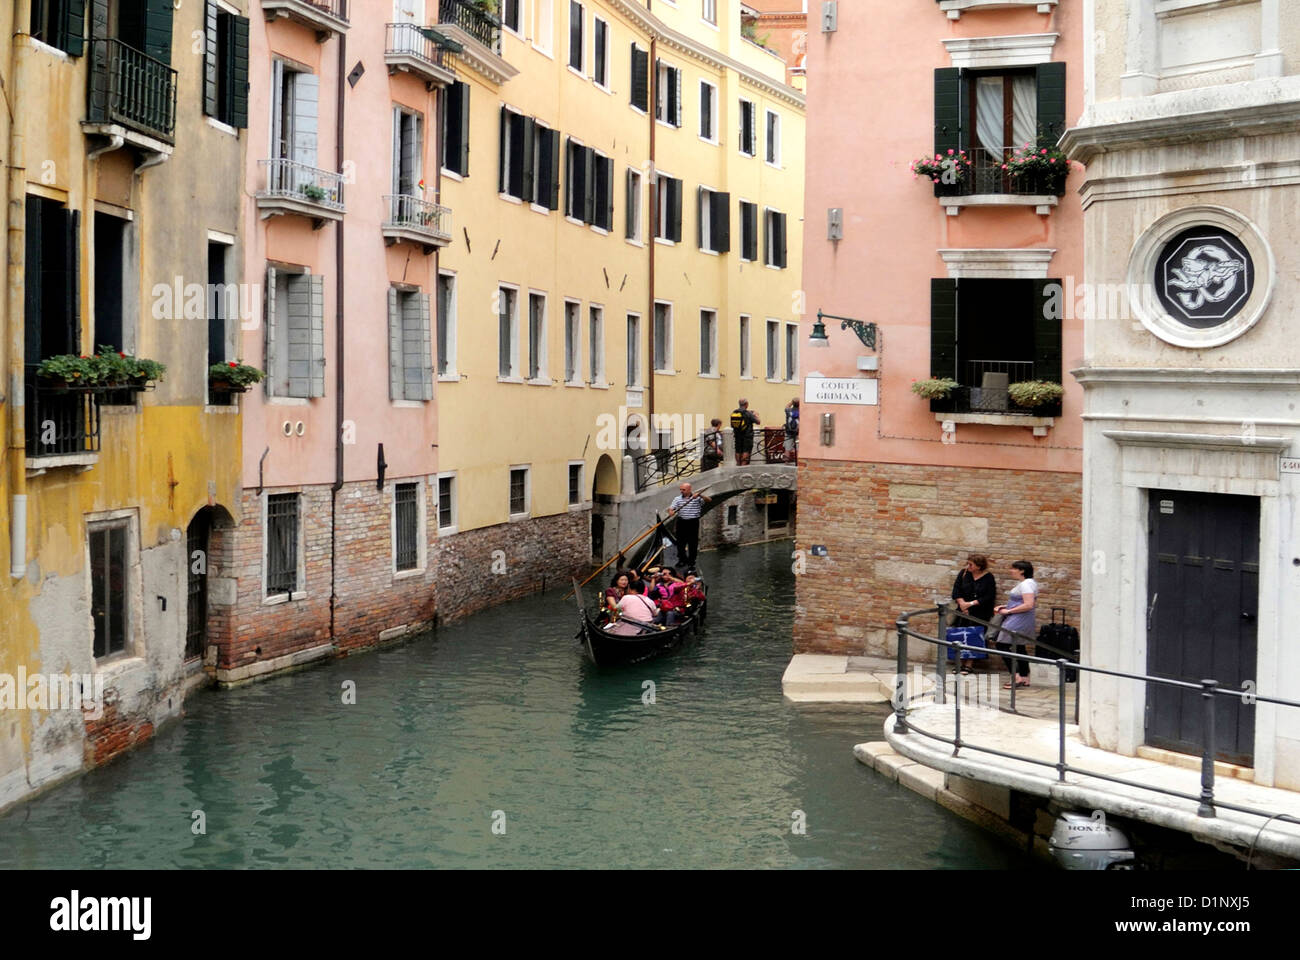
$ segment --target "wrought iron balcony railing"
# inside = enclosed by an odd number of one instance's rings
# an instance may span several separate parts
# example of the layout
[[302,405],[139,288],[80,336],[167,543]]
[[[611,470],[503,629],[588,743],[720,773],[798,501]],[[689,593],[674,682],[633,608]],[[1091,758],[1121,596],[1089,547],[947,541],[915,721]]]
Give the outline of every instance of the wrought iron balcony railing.
[[389,208],[389,219],[382,225],[387,229],[404,229],[417,231],[439,239],[450,240],[451,233],[451,208],[423,200],[411,195],[386,195],[385,199]]
[[88,121],[95,123],[118,123],[170,143],[173,139],[176,111],[177,85],[177,71],[168,65],[145,54],[116,39],[91,39],[91,68],[89,72]]
[[280,158],[260,161],[260,165],[267,169],[266,185],[260,196],[264,198],[277,198],[311,204],[315,206],[340,212],[344,211],[343,191],[344,175],[309,166],[289,159]]
[[444,48],[424,33],[417,24],[409,22],[387,24],[386,56],[408,56],[413,57],[431,66],[446,68]]
[[966,151],[972,163],[965,169],[962,181],[955,184],[936,183],[936,193],[940,196],[1002,195],[1019,196],[1059,196],[1063,194],[1068,168],[1063,167],[1061,171],[1043,175],[1028,174],[1019,176],[1012,176],[1009,162],[1013,151],[973,148]]
[[501,22],[499,18],[470,0],[439,0],[439,23],[454,25],[497,55],[501,55]]
[[93,390],[59,388],[36,381],[30,371],[25,389],[26,415],[26,456],[33,458],[55,457],[93,453],[100,451],[99,392]]

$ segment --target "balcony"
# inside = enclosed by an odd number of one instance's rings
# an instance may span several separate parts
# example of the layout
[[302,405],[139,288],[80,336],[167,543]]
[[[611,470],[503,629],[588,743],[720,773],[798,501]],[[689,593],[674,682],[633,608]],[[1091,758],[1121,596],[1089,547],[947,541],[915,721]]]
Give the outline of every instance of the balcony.
[[439,0],[438,28],[440,32],[463,47],[457,54],[465,65],[497,84],[503,83],[517,75],[518,70],[502,58],[501,23],[498,17],[488,12],[471,0]]
[[259,161],[266,172],[265,188],[257,193],[257,204],[263,220],[276,215],[296,215],[310,218],[317,230],[327,222],[341,220],[345,212],[343,197],[344,176],[283,158]]
[[960,363],[957,380],[959,385],[946,397],[929,401],[938,422],[1030,427],[1036,436],[1043,436],[1061,414],[1061,404],[1057,402],[1031,408],[1017,406],[1008,395],[1008,385],[1035,380],[1033,362],[1017,360],[968,360]]
[[88,469],[97,462],[100,448],[99,391],[58,387],[36,380],[29,365],[25,394],[26,412],[26,468],[28,476],[36,476],[56,467],[77,467]]
[[160,162],[172,154],[177,98],[177,71],[167,64],[148,56],[117,39],[90,40],[90,69],[88,73],[87,117],[82,126],[86,133],[107,138],[109,144],[94,153],[130,144],[149,157],[152,163]]
[[1013,176],[1003,168],[1009,157],[1009,152],[976,148],[966,151],[972,162],[971,167],[960,182],[953,184],[937,183],[934,188],[939,202],[949,216],[957,216],[963,206],[1033,206],[1037,214],[1046,215],[1057,205],[1064,189],[1068,168],[1063,168],[1062,173],[1051,177]]
[[410,195],[388,195],[384,197],[389,209],[389,217],[382,225],[383,236],[388,245],[403,241],[419,244],[427,254],[437,247],[446,246],[451,240],[451,209]]
[[390,75],[403,71],[425,80],[429,89],[450,84],[455,80],[454,71],[447,66],[445,60],[445,46],[461,50],[461,45],[444,39],[429,28],[422,28],[413,23],[387,23],[385,59]]
[[327,42],[332,36],[345,34],[349,26],[347,0],[262,0],[263,13],[267,21],[283,18],[296,22],[314,31],[318,42]]

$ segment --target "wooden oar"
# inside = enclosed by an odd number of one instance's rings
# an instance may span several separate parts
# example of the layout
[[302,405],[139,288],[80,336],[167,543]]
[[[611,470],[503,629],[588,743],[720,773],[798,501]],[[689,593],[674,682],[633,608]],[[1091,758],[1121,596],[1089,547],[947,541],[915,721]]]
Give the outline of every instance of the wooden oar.
[[[663,521],[659,521],[648,528],[627,545],[616,553],[605,563],[577,586],[584,586],[596,577],[616,560],[624,555],[629,550],[660,526]],[[561,599],[567,599],[576,592],[576,588]]]

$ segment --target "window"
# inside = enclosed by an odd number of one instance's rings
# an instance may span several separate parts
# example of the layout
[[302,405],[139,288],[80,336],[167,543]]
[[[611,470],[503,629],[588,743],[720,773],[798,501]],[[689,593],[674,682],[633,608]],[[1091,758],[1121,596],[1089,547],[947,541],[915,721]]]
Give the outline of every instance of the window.
[[432,400],[432,379],[433,375],[430,322],[429,297],[418,292],[405,291],[390,287],[388,297],[390,399],[422,401]]
[[698,226],[697,241],[700,249],[721,254],[730,251],[730,194],[711,190],[705,187],[699,187],[697,195],[697,220]]
[[739,103],[740,113],[740,135],[739,145],[740,153],[747,156],[756,156],[755,104],[751,101],[741,99]]
[[[1036,379],[1060,384],[1062,363],[1060,312],[1051,307],[1053,295],[1059,296],[1060,281],[1051,279],[937,278],[931,280],[931,377],[955,379],[959,385],[948,402],[958,404],[957,412],[965,412],[961,405],[968,402],[973,409],[1008,411],[1007,385]],[[981,319],[993,315],[999,318],[995,336]]]
[[423,142],[423,116],[395,106],[393,114],[392,193],[396,196],[415,197],[418,184],[422,178]]
[[787,267],[786,232],[786,215],[770,209],[765,209],[764,213],[765,225],[765,249],[764,264],[778,268],[783,268]]
[[456,278],[454,274],[440,273],[438,277],[437,298],[437,376],[442,377],[449,377],[458,379],[456,371]]
[[797,381],[798,324],[787,323],[785,327],[786,353],[785,379],[790,382]]
[[581,385],[580,373],[581,365],[581,327],[580,306],[578,302],[566,300],[564,304],[565,318],[565,382],[569,384]]
[[673,373],[672,349],[673,339],[672,332],[672,304],[656,302],[654,306],[653,353],[652,362],[657,373]]
[[775,166],[779,166],[781,162],[781,144],[780,139],[781,127],[779,114],[769,110],[766,114],[766,163]]
[[468,175],[469,129],[470,115],[470,85],[457,80],[447,89],[443,122],[442,153],[442,168],[463,177]]
[[205,48],[203,94],[203,109],[205,114],[232,127],[247,128],[248,121],[249,20],[220,8],[213,0],[207,0],[205,7]]
[[717,374],[716,354],[717,350],[716,341],[717,335],[716,312],[712,310],[701,310],[700,317],[700,374],[704,375],[713,376]]
[[559,133],[534,120],[503,106],[500,120],[499,191],[503,194],[553,210],[558,208],[559,190]]
[[500,7],[502,26],[517,34],[522,34],[522,24],[521,13],[524,0],[501,0]]
[[[126,263],[128,236],[132,226],[131,221],[96,211],[93,216],[94,230],[94,305],[92,345],[97,349],[101,345],[109,345],[124,352],[128,344],[124,329],[127,277],[134,278],[137,273],[126,274]],[[221,332],[221,355],[212,360],[212,344],[209,340],[209,365],[224,360],[224,326]]]
[[1027,143],[1036,143],[1041,136],[1054,143],[1065,130],[1065,63],[1055,62],[1022,69],[983,71],[945,67],[935,71],[935,153],[946,156],[948,150],[966,150],[974,163],[972,191],[978,193],[1003,193],[1009,185],[1000,166],[1010,151]]
[[768,320],[766,324],[766,376],[768,380],[777,380],[779,373],[780,350],[779,333],[779,322],[775,320]]
[[750,336],[751,320],[749,316],[742,315],[739,319],[739,348],[740,374],[741,378],[748,378],[752,377],[750,361]]
[[32,0],[30,33],[33,38],[64,51],[72,56],[82,56],[84,51],[85,17],[85,0]]
[[440,532],[454,530],[457,525],[455,495],[456,491],[455,474],[440,474],[438,478],[438,499],[437,503],[438,517],[438,528]]
[[[222,241],[209,240],[207,269],[209,286],[208,307],[208,345],[207,366],[222,363],[230,359],[227,350],[229,321],[238,313],[237,287],[233,284],[227,286],[228,259],[233,251],[233,245]],[[232,406],[233,393],[223,391],[209,394],[208,403],[212,405]],[[113,341],[97,339],[96,343],[109,343]],[[98,311],[99,297],[98,290],[96,303]]]
[[266,499],[265,550],[265,597],[291,596],[300,590],[299,566],[299,508],[300,494],[296,493],[268,494]]
[[546,294],[529,293],[528,356],[528,380],[544,380],[547,374],[546,355]]
[[[272,108],[272,154],[274,159],[287,160],[312,168],[317,167],[317,141],[319,94],[319,79],[316,75],[298,70],[280,60],[273,60]],[[274,190],[297,192],[299,186],[296,179],[282,179],[300,177],[303,173],[290,167],[272,165],[272,177],[280,176],[281,180],[273,179],[270,188]]]
[[554,11],[553,0],[535,0],[533,5],[535,15],[533,41],[534,46],[543,53],[550,55],[553,47],[554,23]]
[[511,467],[510,472],[509,495],[509,514],[513,517],[528,514],[530,509],[529,467]]
[[419,517],[420,511],[419,482],[395,483],[394,490],[394,507],[393,534],[394,568],[397,572],[415,570],[421,566],[420,555]]
[[129,601],[133,585],[129,583],[128,536],[130,529],[129,519],[89,525],[88,532],[90,563],[93,636],[93,654],[96,659],[126,651],[129,626]]
[[594,385],[604,385],[605,379],[603,308],[592,304],[589,308],[589,381]]
[[701,15],[702,19],[711,24],[717,25],[717,0],[702,0],[702,11]]
[[626,226],[625,235],[628,240],[641,240],[642,177],[639,171],[629,168],[627,172],[626,191],[626,215],[625,220]]
[[526,198],[538,206],[554,211],[559,208],[560,133],[532,120],[532,150],[533,155],[532,170],[536,171],[531,190],[525,184]]
[[657,61],[656,119],[669,125],[677,127],[682,126],[681,94],[682,70]]
[[613,204],[613,160],[597,153],[591,148],[582,146],[571,139],[567,143],[566,157],[567,179],[566,216],[605,230],[612,230]]
[[282,269],[267,268],[267,315],[265,346],[266,389],[269,396],[296,397],[325,397],[324,380],[325,355],[324,344],[324,280],[322,276],[290,272]]
[[576,71],[582,72],[584,67],[584,6],[576,0],[570,0],[569,7],[569,66]]
[[682,199],[682,181],[659,173],[656,179],[656,238],[676,242],[681,241]]
[[640,315],[633,313],[627,313],[627,384],[628,388],[641,386],[641,341],[639,329]]
[[498,291],[499,331],[499,378],[518,378],[518,336],[517,293],[515,289],[502,286]]
[[739,209],[741,238],[740,255],[741,259],[747,261],[758,261],[758,209],[756,204],[741,200]]
[[700,81],[700,122],[699,135],[702,139],[712,142],[717,142],[717,87],[705,81]]
[[592,68],[591,79],[600,86],[607,88],[609,84],[609,30],[607,22],[599,18],[593,18],[593,35]]
[[636,43],[632,43],[630,61],[631,65],[630,90],[630,105],[643,113],[648,112],[649,71],[649,53],[639,48]]
[[[34,386],[34,368],[30,364],[52,356],[81,352],[80,306],[80,213],[46,198],[30,195],[26,197],[26,239],[24,333],[28,387]],[[70,393],[63,398],[48,397],[40,406],[29,402],[25,407],[28,456],[56,456],[98,449],[97,442],[88,443],[93,431],[82,396]],[[55,414],[53,435],[43,429],[49,419],[45,411]]]
[[583,491],[584,485],[583,480],[584,464],[579,462],[568,464],[568,504],[572,506],[583,504]]

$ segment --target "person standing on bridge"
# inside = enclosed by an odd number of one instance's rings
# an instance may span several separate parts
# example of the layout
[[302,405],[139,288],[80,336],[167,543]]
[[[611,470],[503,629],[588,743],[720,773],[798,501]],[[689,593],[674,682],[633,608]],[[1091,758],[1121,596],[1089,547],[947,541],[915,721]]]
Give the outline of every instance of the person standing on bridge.
[[697,557],[700,519],[705,504],[712,499],[702,494],[694,494],[690,482],[684,482],[679,485],[679,494],[671,503],[668,510],[669,517],[677,516],[676,537],[681,546],[684,569],[694,569]]
[[762,424],[757,415],[750,411],[747,399],[741,398],[738,402],[738,407],[730,416],[730,424],[732,428],[735,444],[735,453],[736,465],[746,465],[750,463],[754,436],[754,426]]
[[722,420],[713,417],[710,430],[703,435],[703,449],[701,457],[701,470],[706,471],[719,467],[723,460],[723,437],[721,432]]

